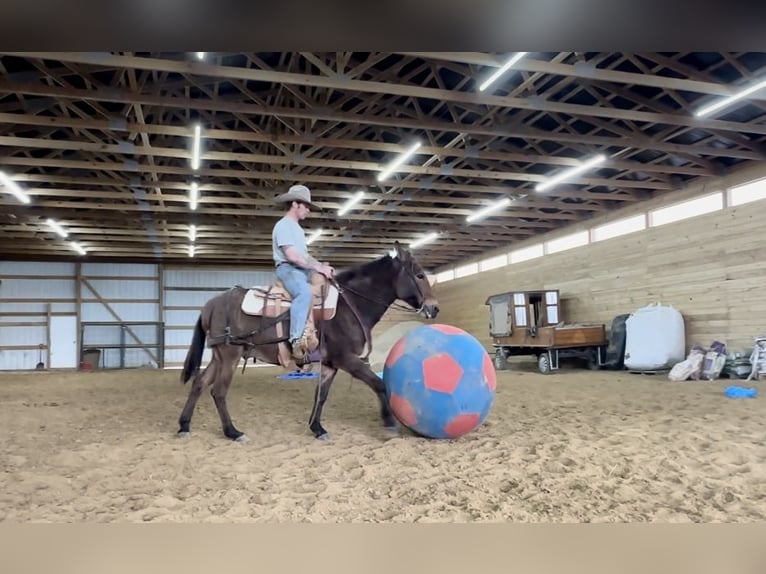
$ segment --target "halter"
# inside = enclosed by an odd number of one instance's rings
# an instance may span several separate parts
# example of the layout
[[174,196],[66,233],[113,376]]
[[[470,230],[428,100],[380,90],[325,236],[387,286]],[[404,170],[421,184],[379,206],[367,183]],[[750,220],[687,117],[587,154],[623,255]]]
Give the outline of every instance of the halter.
[[[345,289],[366,300],[381,306],[390,307],[403,311],[415,313],[421,313],[425,306],[425,297],[410,267],[405,269],[407,275],[416,288],[421,299],[421,306],[416,309],[411,306],[405,306],[394,302],[390,304],[384,302],[378,299],[369,296],[359,291],[347,286],[342,286],[333,278],[328,280],[338,289],[340,295]],[[344,297],[344,300],[349,304],[356,315],[356,311],[350,301]],[[357,315],[357,319],[361,321]]]

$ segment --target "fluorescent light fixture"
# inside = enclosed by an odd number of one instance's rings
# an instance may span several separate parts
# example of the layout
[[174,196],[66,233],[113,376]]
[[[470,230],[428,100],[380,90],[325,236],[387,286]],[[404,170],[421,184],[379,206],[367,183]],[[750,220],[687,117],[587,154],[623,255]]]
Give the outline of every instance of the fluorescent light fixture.
[[194,257],[195,253],[195,246],[192,244],[188,246],[188,256],[190,257]]
[[355,194],[339,209],[338,214],[340,217],[346,213],[364,197],[364,191],[359,191]]
[[194,128],[194,134],[192,154],[192,158],[191,163],[192,169],[197,170],[200,166],[200,149],[201,131],[201,127],[198,123]]
[[511,204],[511,198],[505,197],[490,205],[467,217],[466,220],[468,222],[473,222],[483,218],[492,213],[506,206]]
[[419,141],[414,144],[404,153],[395,160],[382,172],[378,175],[377,180],[382,181],[386,179],[401,165],[410,158],[421,145]]
[[410,249],[415,249],[434,240],[439,236],[439,232],[432,232],[428,234],[415,241],[409,245]]
[[86,255],[87,252],[79,243],[71,241],[73,242],[70,242],[71,247],[75,250],[81,255]]
[[570,179],[605,161],[607,156],[600,154],[584,162],[580,165],[569,169],[538,184],[535,189],[537,191],[543,191],[552,187],[565,180]]
[[68,232],[61,227],[57,222],[50,218],[45,221],[57,234],[63,238],[68,237]]
[[320,228],[313,232],[309,238],[307,240],[307,245],[311,244],[323,233],[323,229]]
[[197,182],[192,182],[190,188],[189,196],[190,208],[192,210],[196,210],[199,195]]
[[522,58],[528,53],[526,52],[518,52],[510,58],[506,63],[489,77],[485,82],[480,85],[479,90],[483,91],[514,65]]
[[748,88],[722,99],[717,102],[701,108],[694,113],[695,117],[703,117],[717,110],[727,106],[756,92],[766,87],[766,80],[762,80]]
[[6,174],[2,171],[0,171],[0,181],[8,191],[14,195],[18,200],[25,204],[29,204],[31,200],[29,196],[22,190],[18,184],[14,181]]
[[189,227],[189,237],[190,241],[194,242],[196,239],[196,226],[192,223]]
[[198,59],[203,60],[205,57],[206,52],[196,52],[196,55]]

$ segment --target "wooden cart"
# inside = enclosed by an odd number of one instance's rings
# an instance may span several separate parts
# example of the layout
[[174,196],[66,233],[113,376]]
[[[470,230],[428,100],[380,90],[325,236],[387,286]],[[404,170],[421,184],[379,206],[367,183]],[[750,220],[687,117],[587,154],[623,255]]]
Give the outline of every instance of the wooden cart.
[[597,369],[605,364],[607,342],[605,324],[567,324],[563,321],[558,290],[538,291],[511,291],[490,296],[485,303],[490,309],[490,332],[495,350],[495,369],[500,370],[508,369],[507,358],[516,355],[537,355],[539,372],[546,374],[558,369],[560,358],[575,357],[587,360],[589,368]]

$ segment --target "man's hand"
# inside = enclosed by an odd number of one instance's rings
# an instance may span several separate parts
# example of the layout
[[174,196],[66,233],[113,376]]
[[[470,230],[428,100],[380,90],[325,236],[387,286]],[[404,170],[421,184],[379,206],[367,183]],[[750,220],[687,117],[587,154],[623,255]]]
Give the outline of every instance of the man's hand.
[[333,276],[335,271],[333,267],[328,264],[324,263],[325,264],[320,264],[320,265],[317,271],[322,274],[329,279]]

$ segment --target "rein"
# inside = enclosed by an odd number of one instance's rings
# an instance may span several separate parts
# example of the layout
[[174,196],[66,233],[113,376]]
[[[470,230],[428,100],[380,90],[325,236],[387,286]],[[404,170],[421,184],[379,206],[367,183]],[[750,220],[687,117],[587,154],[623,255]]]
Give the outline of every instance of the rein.
[[[364,356],[363,360],[367,359],[371,353],[372,349],[371,340],[371,333],[363,321],[356,307],[350,299],[345,294],[345,288],[340,285],[334,278],[328,279],[336,288],[339,294],[350,308],[354,316],[358,322],[363,332],[367,352]],[[356,291],[349,288],[352,293],[356,293]]]

